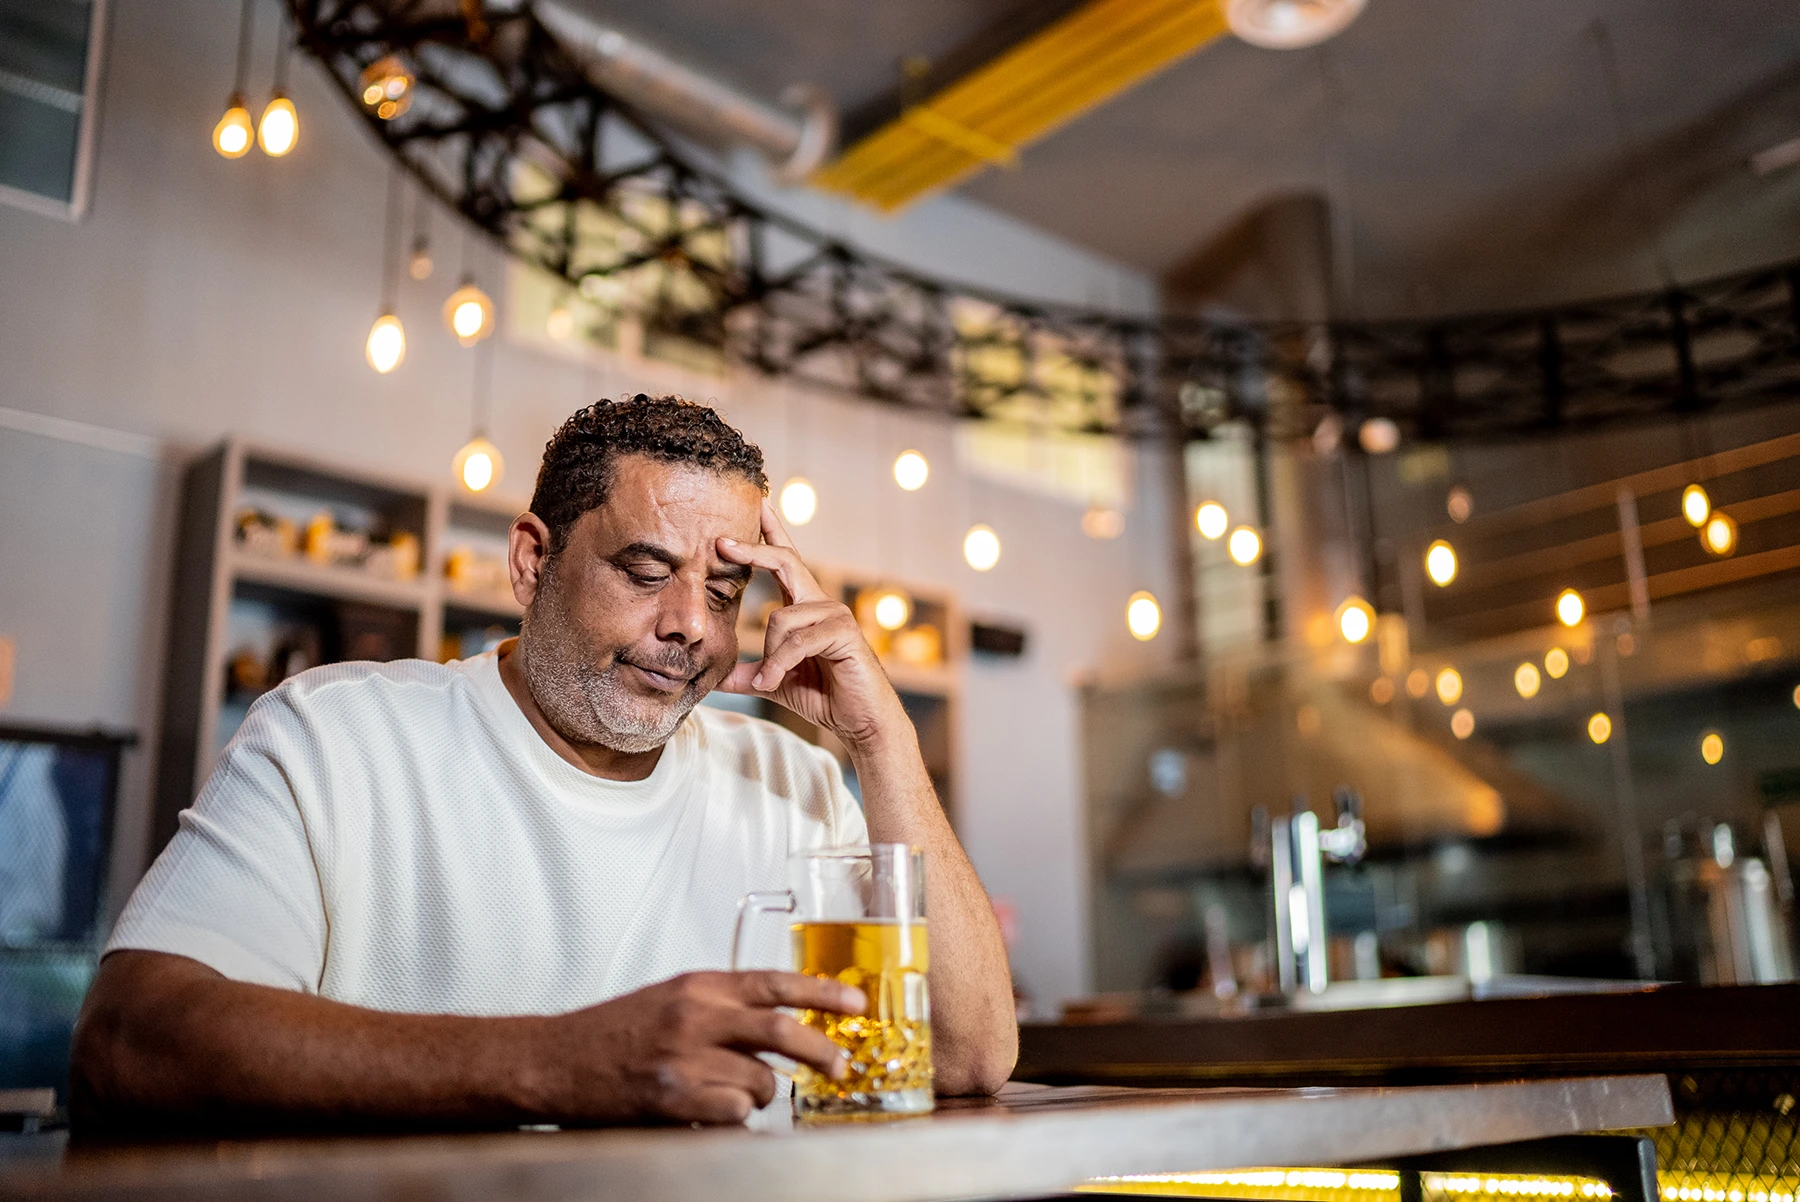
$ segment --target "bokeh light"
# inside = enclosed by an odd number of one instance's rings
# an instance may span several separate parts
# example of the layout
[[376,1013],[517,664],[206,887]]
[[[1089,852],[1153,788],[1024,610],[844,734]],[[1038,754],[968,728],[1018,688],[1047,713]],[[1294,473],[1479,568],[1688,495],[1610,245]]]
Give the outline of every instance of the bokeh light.
[[978,571],[989,571],[996,565],[1001,553],[1001,543],[995,531],[985,524],[978,524],[970,528],[965,536],[963,547],[965,560],[970,567]]
[[1447,541],[1437,540],[1432,543],[1426,552],[1425,565],[1427,574],[1432,581],[1440,587],[1446,586],[1454,580],[1458,571],[1458,561],[1454,549]]
[[1262,549],[1262,541],[1259,534],[1249,526],[1240,526],[1231,533],[1228,542],[1228,552],[1233,561],[1241,566],[1247,566],[1253,563],[1260,557]]
[[1581,622],[1585,614],[1585,604],[1579,593],[1572,589],[1566,589],[1558,596],[1555,607],[1558,619],[1566,626],[1573,627]]
[[1161,609],[1154,596],[1145,590],[1133,594],[1128,601],[1126,617],[1129,632],[1140,641],[1147,641],[1155,637],[1161,626]]
[[1463,690],[1463,680],[1454,668],[1447,666],[1440,670],[1435,679],[1435,688],[1440,701],[1446,706],[1452,705],[1461,698]]
[[818,506],[818,497],[815,489],[806,478],[795,476],[785,482],[779,494],[778,504],[783,520],[792,525],[803,526],[810,522],[816,514]]
[[893,473],[896,483],[905,491],[917,491],[927,482],[930,472],[929,463],[921,452],[908,449],[897,456],[893,465]]

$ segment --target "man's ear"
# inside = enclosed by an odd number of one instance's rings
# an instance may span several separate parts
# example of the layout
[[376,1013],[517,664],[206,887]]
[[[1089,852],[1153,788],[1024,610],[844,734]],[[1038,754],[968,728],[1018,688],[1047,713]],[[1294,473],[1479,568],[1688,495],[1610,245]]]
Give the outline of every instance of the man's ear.
[[550,554],[551,538],[547,525],[533,513],[525,512],[515,519],[509,531],[508,563],[514,597],[521,605],[529,607],[536,596],[544,566]]

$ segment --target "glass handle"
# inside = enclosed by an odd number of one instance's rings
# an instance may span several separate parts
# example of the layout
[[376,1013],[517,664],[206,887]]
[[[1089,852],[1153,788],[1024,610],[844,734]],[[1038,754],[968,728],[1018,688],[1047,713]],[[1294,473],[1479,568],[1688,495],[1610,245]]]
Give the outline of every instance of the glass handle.
[[746,957],[747,939],[755,923],[756,915],[768,913],[793,913],[796,908],[796,900],[792,891],[753,892],[745,896],[740,902],[732,946],[730,966],[732,971],[740,971]]

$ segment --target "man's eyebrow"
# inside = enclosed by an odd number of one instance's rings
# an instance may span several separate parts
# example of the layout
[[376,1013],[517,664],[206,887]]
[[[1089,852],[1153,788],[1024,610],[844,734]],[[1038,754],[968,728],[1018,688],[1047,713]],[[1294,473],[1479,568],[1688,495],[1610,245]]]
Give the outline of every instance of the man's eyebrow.
[[609,562],[620,564],[628,560],[648,558],[664,564],[673,570],[681,567],[682,559],[666,548],[642,541],[627,545],[608,557]]
[[708,571],[710,576],[740,582],[747,582],[753,574],[753,566],[737,564],[726,561]]

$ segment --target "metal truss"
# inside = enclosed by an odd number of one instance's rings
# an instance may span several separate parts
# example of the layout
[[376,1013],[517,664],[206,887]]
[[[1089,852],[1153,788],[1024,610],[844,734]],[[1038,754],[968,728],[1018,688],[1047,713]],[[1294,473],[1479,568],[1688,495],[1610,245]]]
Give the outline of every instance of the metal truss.
[[[1026,301],[923,276],[744,200],[695,151],[590,82],[521,1],[510,6],[473,0],[289,0],[301,47],[321,62],[372,131],[426,188],[507,249],[590,299],[642,320],[648,333],[690,341],[764,373],[913,409],[1069,431],[1205,438],[1222,423],[1247,420],[1271,438],[1304,435],[1330,412],[1351,423],[1387,416],[1411,439],[1497,439],[1800,399],[1800,263],[1632,298],[1539,311],[1416,322],[1293,324],[1131,317]],[[412,75],[410,108],[384,121],[361,102],[364,69],[395,55]]]

